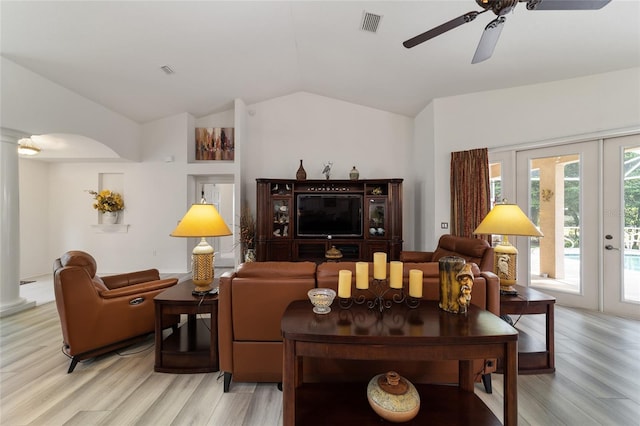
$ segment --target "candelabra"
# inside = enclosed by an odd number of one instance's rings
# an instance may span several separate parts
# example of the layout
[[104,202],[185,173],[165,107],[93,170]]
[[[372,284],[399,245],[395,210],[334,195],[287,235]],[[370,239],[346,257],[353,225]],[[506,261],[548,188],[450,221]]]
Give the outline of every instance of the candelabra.
[[[397,288],[391,288],[386,279],[377,279],[373,278],[366,289],[359,289],[360,293],[356,296],[352,296],[345,298],[339,297],[339,307],[343,309],[349,309],[354,303],[360,305],[365,304],[370,309],[378,309],[381,314],[385,309],[389,309],[395,304],[405,303],[410,308],[417,308],[420,304],[420,298],[414,297],[409,294],[406,294],[403,287]],[[364,290],[368,292],[370,297],[362,293]],[[385,297],[389,292],[393,292],[389,297]]]

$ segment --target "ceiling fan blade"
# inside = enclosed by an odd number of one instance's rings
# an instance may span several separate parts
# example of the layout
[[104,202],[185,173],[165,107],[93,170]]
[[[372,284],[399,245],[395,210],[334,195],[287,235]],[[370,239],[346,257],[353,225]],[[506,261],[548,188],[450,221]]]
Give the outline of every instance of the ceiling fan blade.
[[519,0],[522,1],[528,1],[526,6],[528,10],[595,10],[600,9],[607,5],[612,0]]
[[483,32],[479,43],[471,63],[475,64],[483,61],[491,57],[496,45],[502,30],[502,28],[506,20],[505,16],[499,16],[488,24],[485,28]]
[[453,19],[403,42],[403,46],[407,48],[411,48],[415,46],[431,39],[448,31],[466,23],[473,21],[479,14],[484,13],[484,11],[480,12],[472,11]]

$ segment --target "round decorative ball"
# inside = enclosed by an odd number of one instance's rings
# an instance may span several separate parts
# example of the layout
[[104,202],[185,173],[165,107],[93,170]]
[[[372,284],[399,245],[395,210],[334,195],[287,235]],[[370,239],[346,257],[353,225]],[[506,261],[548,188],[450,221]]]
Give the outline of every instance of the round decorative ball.
[[396,372],[390,371],[384,374],[380,374],[374,377],[369,381],[367,389],[367,395],[369,403],[372,408],[379,416],[388,421],[397,423],[410,421],[417,415],[420,407],[420,397],[414,385]]

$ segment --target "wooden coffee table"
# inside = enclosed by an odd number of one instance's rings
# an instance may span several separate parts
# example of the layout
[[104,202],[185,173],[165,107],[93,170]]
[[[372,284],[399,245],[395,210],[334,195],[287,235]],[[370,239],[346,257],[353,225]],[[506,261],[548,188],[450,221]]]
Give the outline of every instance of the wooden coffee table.
[[472,367],[473,359],[502,358],[506,367],[504,373],[504,425],[516,425],[518,416],[517,401],[517,331],[501,319],[490,312],[471,306],[467,315],[450,314],[438,309],[437,302],[425,301],[415,310],[402,305],[395,305],[380,315],[363,305],[356,305],[345,311],[334,305],[329,315],[314,315],[310,301],[294,301],[287,307],[282,319],[282,331],[284,339],[283,412],[284,426],[324,424],[380,425],[380,419],[370,407],[366,395],[366,383],[304,383],[303,370],[303,357],[311,357],[343,359],[417,361],[459,360],[459,386],[427,385],[415,385],[421,396],[421,408],[413,424],[481,424],[502,424],[474,393],[474,380]]
[[[192,295],[192,291],[195,287],[191,279],[175,285],[154,297],[155,307],[155,371],[170,373],[199,373],[214,372],[219,370],[218,357],[218,338],[217,329],[218,295],[209,295],[201,297]],[[163,323],[163,317],[172,314],[187,314],[187,322],[176,329],[164,339],[162,330],[168,325]],[[197,318],[197,314],[209,314],[211,318]]]

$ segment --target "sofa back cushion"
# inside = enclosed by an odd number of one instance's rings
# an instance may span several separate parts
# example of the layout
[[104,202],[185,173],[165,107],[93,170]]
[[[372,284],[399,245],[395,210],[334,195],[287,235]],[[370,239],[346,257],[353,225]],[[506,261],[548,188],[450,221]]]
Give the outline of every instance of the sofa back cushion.
[[[282,341],[280,320],[284,311],[291,301],[308,299],[307,291],[315,287],[315,277],[316,265],[312,262],[253,262],[240,265],[233,280],[232,289],[232,318],[234,341]],[[310,301],[308,309],[313,309]]]
[[[355,268],[356,262],[326,262],[318,265],[316,274],[317,284],[317,288],[331,288],[337,292],[338,280],[340,270],[348,270],[352,272],[352,287],[355,288]],[[370,269],[372,268],[370,264]]]

